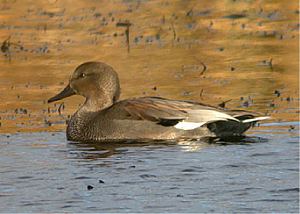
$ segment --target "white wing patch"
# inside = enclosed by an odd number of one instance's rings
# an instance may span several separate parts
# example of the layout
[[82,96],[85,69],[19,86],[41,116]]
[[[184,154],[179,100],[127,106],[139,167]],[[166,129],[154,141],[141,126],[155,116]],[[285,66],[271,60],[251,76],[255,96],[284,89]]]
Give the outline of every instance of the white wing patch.
[[178,129],[187,130],[192,130],[197,128],[205,124],[206,123],[202,123],[188,122],[183,122],[185,121],[177,123],[174,127]]
[[201,127],[201,126],[210,122],[221,121],[231,120],[235,121],[240,122],[239,120],[229,115],[222,112],[217,111],[209,109],[198,109],[196,110],[192,110],[188,111],[189,116],[188,119],[185,120],[176,124],[174,127],[178,129],[187,130],[192,130]]

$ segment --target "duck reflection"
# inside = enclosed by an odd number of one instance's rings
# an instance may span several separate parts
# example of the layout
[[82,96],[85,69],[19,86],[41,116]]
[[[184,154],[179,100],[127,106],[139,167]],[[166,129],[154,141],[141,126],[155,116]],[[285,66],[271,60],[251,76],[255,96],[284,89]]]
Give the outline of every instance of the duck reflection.
[[155,147],[151,147],[151,149],[160,148],[162,147],[160,146],[172,146],[176,145],[176,142],[170,141],[158,141],[153,144],[153,141],[138,142],[130,141],[124,141],[126,142],[121,142],[115,143],[117,142],[103,143],[83,143],[71,142],[67,145],[70,149],[69,151],[71,158],[80,159],[88,159],[92,160],[104,158],[107,158],[113,155],[121,154],[126,153],[129,149],[130,148],[138,148],[155,145]]
[[69,153],[69,158],[76,159],[92,160],[108,158],[114,155],[124,154],[131,149],[139,149],[143,147],[151,146],[151,150],[159,149],[163,147],[176,147],[180,150],[187,152],[198,152],[203,149],[210,147],[220,146],[239,145],[247,145],[255,143],[261,143],[269,141],[265,138],[253,136],[243,136],[245,137],[238,136],[240,137],[225,139],[221,140],[217,138],[204,138],[200,140],[193,140],[165,141],[156,141],[154,144],[153,141],[137,142],[133,141],[104,143],[86,143],[70,142],[68,143]]

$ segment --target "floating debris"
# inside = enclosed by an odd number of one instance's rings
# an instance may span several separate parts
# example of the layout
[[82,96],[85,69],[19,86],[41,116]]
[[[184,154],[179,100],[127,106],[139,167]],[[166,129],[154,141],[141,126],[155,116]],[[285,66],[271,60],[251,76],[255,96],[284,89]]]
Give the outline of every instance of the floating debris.
[[146,39],[146,43],[152,43],[153,41],[153,37],[151,36],[147,36]]
[[205,10],[201,11],[200,11],[197,13],[195,13],[199,16],[207,16],[212,12],[209,10]]
[[201,98],[202,98],[204,90],[205,89],[201,89],[199,96]]
[[204,73],[207,69],[207,67],[202,61],[195,57],[196,60],[199,61],[199,62],[202,66],[203,68],[201,72],[200,71],[200,76],[204,74]]
[[278,97],[280,97],[281,94],[280,91],[276,90],[275,89],[274,94]]
[[92,190],[94,187],[92,185],[88,185],[87,188],[87,190]]
[[64,103],[61,103],[58,108],[58,112],[60,116],[61,115],[61,111],[64,110],[65,106]]
[[270,106],[271,107],[275,107],[275,104],[274,103],[270,103],[269,107]]
[[185,91],[181,94],[184,96],[188,96],[192,94],[192,92],[190,91]]
[[10,40],[11,36],[10,36],[5,40],[4,40],[1,46],[1,50],[4,54],[7,58],[8,56],[8,60],[11,61],[10,47],[11,45]]
[[175,41],[177,37],[176,31],[173,23],[171,23],[171,25],[173,33],[173,41]]
[[190,10],[186,13],[186,16],[190,17],[197,16],[206,16],[210,14],[211,12],[210,10],[196,11],[195,11],[192,9]]
[[144,174],[140,175],[140,177],[145,179],[146,178],[155,178],[158,176],[151,174]]
[[272,12],[271,11],[268,15],[267,13],[267,18],[273,20],[273,21],[281,19],[280,18],[280,13],[276,10]]
[[290,124],[288,132],[289,131],[291,131],[295,129],[295,126],[291,125]]
[[263,66],[267,66],[271,68],[272,70],[273,68],[273,58],[270,58],[270,60],[264,60],[259,63],[259,65]]
[[224,18],[231,19],[239,19],[247,17],[247,15],[243,14],[232,14],[228,15],[222,17]]
[[10,40],[11,36],[10,36],[5,40],[4,40],[1,46],[1,51],[6,54],[7,53],[9,52],[10,44]]
[[102,16],[103,15],[99,12],[96,12],[94,15],[94,17],[98,18]]
[[19,108],[17,109],[15,109],[15,114],[27,114],[27,109]]
[[232,99],[228,99],[230,100],[223,101],[222,103],[218,104],[219,107],[224,108],[225,108],[226,103],[230,102]]
[[130,37],[129,39],[130,35],[130,26],[132,25],[128,20],[124,22],[119,22],[115,25],[118,27],[126,27],[125,33],[126,37],[127,48],[128,54],[130,51]]
[[50,127],[52,124],[49,120],[45,119],[44,118],[44,123],[48,126]]
[[186,16],[190,16],[189,17],[193,16],[193,9],[189,10],[186,14]]
[[199,63],[203,66],[203,69],[200,74],[201,75],[203,75],[206,70],[207,70],[207,66],[202,62]]
[[155,36],[156,40],[160,40],[160,34],[156,34]]
[[57,12],[45,11],[40,12],[40,14],[38,15],[45,16],[49,16],[47,17],[52,18],[56,16],[63,16],[65,11],[65,9],[62,10]]
[[249,101],[244,101],[242,104],[243,107],[249,107],[250,104]]

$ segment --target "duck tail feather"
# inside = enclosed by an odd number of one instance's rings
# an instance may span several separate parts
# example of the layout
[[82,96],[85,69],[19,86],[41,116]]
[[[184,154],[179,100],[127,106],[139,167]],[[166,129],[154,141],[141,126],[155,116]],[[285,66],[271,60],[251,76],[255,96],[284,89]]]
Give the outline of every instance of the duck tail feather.
[[259,117],[248,119],[243,120],[240,122],[244,123],[248,123],[255,122],[263,120],[269,119],[272,117],[266,116],[261,116],[263,117]]

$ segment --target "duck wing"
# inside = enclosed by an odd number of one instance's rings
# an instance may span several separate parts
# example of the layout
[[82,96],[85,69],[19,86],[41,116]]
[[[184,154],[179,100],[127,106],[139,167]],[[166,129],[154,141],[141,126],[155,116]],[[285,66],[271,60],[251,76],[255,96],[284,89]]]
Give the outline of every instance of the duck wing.
[[164,126],[173,126],[178,129],[191,130],[212,122],[221,121],[227,121],[229,120],[239,122],[241,121],[234,117],[233,117],[224,110],[223,109],[207,105],[200,103],[188,101],[183,101],[173,100],[156,97],[143,97],[141,98],[125,100],[124,99],[123,104],[124,109],[134,118],[140,120],[146,120],[154,122]]

